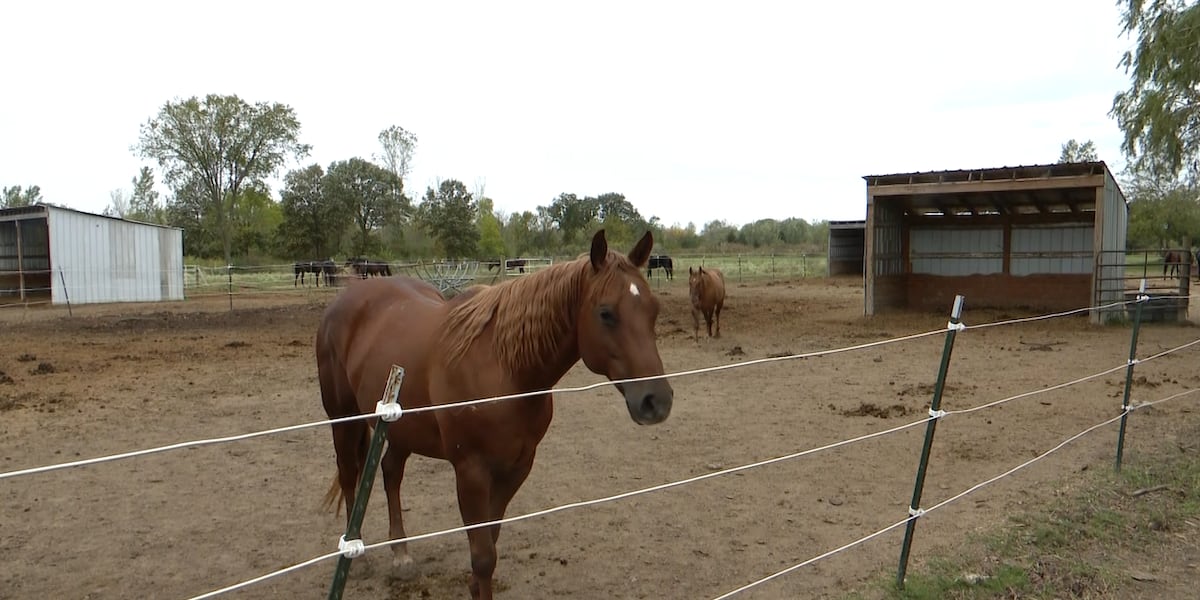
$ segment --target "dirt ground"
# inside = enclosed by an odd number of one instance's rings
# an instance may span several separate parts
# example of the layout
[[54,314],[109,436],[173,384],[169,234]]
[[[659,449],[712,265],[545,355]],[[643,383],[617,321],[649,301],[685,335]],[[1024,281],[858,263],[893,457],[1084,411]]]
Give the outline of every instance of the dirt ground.
[[[231,312],[224,297],[173,304],[76,307],[72,318],[60,309],[0,309],[0,472],[323,419],[311,342],[327,295],[237,296]],[[345,518],[319,510],[335,466],[328,426],[295,432],[0,480],[0,598],[189,598],[334,551]],[[906,518],[925,425],[889,435],[664,491],[505,525],[499,543],[498,587],[502,598],[713,598]],[[676,404],[669,421],[649,428],[633,424],[613,387],[557,396],[555,417],[530,476],[510,507],[509,516],[624,492],[792,453],[920,420],[926,413],[946,336],[938,335],[861,350],[675,378]],[[929,331],[944,331],[948,312],[863,317],[859,277],[731,284],[720,339],[692,340],[685,277],[654,284],[664,302],[658,342],[668,372],[741,362],[773,355],[831,349]],[[940,422],[922,503],[927,507],[1051,448],[1076,433],[1119,413],[1124,371]],[[1129,354],[1130,328],[1091,326],[1084,316],[962,331],[956,339],[943,408],[961,409],[1123,366]],[[1112,469],[1118,428],[1109,425],[1021,472],[923,517],[916,529],[912,569],[933,552],[960,545],[967,534],[1003,524],[1010,513],[1047,500],[1076,484],[1083,469]],[[372,552],[354,562],[346,598],[465,598],[468,557],[465,535],[458,532],[409,545],[421,572],[409,582],[389,578],[390,551]],[[903,527],[737,595],[741,598],[835,598],[896,567]],[[417,534],[460,526],[449,464],[414,456],[403,487],[408,532]],[[1151,401],[1200,385],[1196,346],[1137,366],[1134,401]],[[1126,459],[1135,461],[1140,447],[1168,439],[1196,417],[1197,395],[1133,413],[1128,424]],[[326,595],[335,563],[331,559],[227,595],[246,598],[312,598]],[[1138,355],[1142,358],[1199,338],[1200,328],[1187,324],[1143,326]],[[1131,569],[1195,580],[1197,555],[1130,565]],[[388,529],[378,481],[363,525],[366,543],[382,541]],[[1026,315],[1012,311],[972,310],[969,297],[963,321],[973,325]],[[559,386],[587,384],[601,379],[578,364]],[[1170,597],[1166,578],[1145,584],[1146,597]]]

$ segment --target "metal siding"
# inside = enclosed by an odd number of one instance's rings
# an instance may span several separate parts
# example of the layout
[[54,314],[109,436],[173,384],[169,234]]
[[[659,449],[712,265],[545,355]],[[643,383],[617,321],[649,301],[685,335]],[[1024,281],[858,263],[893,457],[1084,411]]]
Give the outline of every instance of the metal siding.
[[1011,245],[1010,274],[1016,276],[1036,274],[1091,274],[1094,226],[1029,226],[1027,227],[1013,227],[1011,235]]
[[[104,302],[177,300],[183,298],[182,245],[182,232],[177,229],[163,228],[67,210],[56,210],[51,207],[48,217],[50,254],[55,273],[52,299],[54,303],[65,303],[69,295],[70,302],[79,304]],[[66,282],[65,291],[60,283],[64,278]]]
[[[1103,200],[1103,214],[1101,246],[1097,251],[1125,251],[1127,237],[1128,215],[1125,199],[1111,173],[1106,172]],[[1124,272],[1125,254],[1121,252],[1109,252],[1099,256],[1103,256],[1096,283],[1098,289],[1093,291],[1098,299],[1098,304],[1108,304],[1125,300],[1125,292],[1122,279]]]
[[159,281],[161,298],[165,300],[182,300],[184,296],[184,279],[182,249],[182,230],[174,229],[157,229]]
[[16,232],[16,225],[19,221],[8,221],[6,222],[0,222],[0,271],[16,271],[18,267],[17,261]]
[[876,217],[874,227],[873,255],[875,263],[874,276],[877,277],[903,274],[901,211],[899,206],[893,206],[887,203],[875,202]]
[[910,260],[913,273],[946,276],[963,276],[977,274],[993,274],[1003,272],[1003,228],[991,228],[950,229],[942,228],[913,228],[910,232]]

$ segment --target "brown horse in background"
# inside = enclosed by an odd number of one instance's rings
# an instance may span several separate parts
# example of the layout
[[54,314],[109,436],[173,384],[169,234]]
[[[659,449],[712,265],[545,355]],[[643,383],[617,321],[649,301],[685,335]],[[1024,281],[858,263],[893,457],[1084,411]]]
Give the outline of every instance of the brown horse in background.
[[1163,278],[1168,279],[1168,269],[1171,277],[1178,277],[1181,271],[1184,261],[1184,257],[1183,252],[1175,250],[1164,250],[1163,258]]
[[[664,371],[654,333],[660,305],[642,274],[654,242],[648,231],[628,255],[610,251],[602,229],[593,238],[589,255],[491,286],[473,286],[448,301],[429,283],[405,276],[363,281],[349,287],[328,305],[317,332],[316,353],[322,401],[330,419],[373,412],[394,363],[406,369],[399,400],[405,409],[550,389],[582,358],[588,369],[611,380],[663,375]],[[392,539],[405,538],[399,490],[406,461],[412,453],[449,461],[455,470],[458,504],[464,525],[499,520],[532,468],[536,447],[547,431],[553,414],[552,393],[405,415],[388,427],[388,446],[381,462]],[[376,419],[331,425],[338,472],[326,498],[327,506],[342,496],[349,519],[358,482],[363,472],[370,430]],[[662,378],[616,385],[635,424],[658,424],[670,415],[674,390]],[[471,570],[469,587],[472,598],[491,600],[500,525],[468,530]],[[404,575],[414,565],[405,543],[393,545],[393,567]]]
[[[694,326],[695,339],[699,340],[699,320],[701,313],[706,323],[709,337],[720,337],[720,315],[725,298],[725,281],[723,273],[718,269],[701,267],[694,269],[689,266],[689,288]],[[716,325],[714,335],[714,320]]]

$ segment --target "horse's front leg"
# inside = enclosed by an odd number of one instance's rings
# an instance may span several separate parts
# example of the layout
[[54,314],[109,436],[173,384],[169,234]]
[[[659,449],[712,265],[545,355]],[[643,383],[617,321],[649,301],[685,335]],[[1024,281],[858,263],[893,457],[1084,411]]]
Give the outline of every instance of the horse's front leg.
[[[470,525],[491,520],[492,493],[493,481],[489,469],[478,460],[465,459],[454,463],[456,476],[457,492],[460,511],[464,525]],[[499,532],[494,532],[495,526],[471,529],[467,531],[472,572],[469,583],[469,588],[472,600],[493,600],[492,586],[493,576],[497,561],[495,542]]]
[[[402,508],[400,489],[407,460],[411,453],[390,445],[382,460],[382,472],[388,507],[390,540],[407,538],[403,523]],[[392,570],[394,575],[401,579],[410,579],[416,572],[415,566],[407,547],[407,542],[391,545],[393,553]]]
[[[508,505],[531,471],[534,456],[530,455],[517,464],[507,474],[494,478],[491,499],[491,520],[498,520],[503,519]],[[496,525],[493,529],[493,543],[497,542],[500,532],[500,525]]]
[[694,338],[699,342],[699,333],[700,319],[701,311],[693,306],[692,311],[693,322],[694,328]]

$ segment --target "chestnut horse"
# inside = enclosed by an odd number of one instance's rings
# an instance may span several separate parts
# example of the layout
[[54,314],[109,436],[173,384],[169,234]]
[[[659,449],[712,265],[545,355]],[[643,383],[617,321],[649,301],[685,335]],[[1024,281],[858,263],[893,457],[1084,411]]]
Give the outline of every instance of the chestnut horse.
[[[694,336],[699,341],[699,320],[701,313],[706,323],[709,337],[720,337],[720,315],[725,298],[725,281],[723,273],[718,268],[708,267],[699,267],[695,269],[689,266],[689,288],[694,326]],[[714,335],[714,320],[716,325]]]
[[[399,396],[402,407],[410,408],[551,389],[581,358],[588,369],[611,380],[661,376],[664,372],[654,333],[660,305],[642,274],[654,242],[648,231],[628,255],[609,250],[603,229],[593,236],[590,254],[491,286],[473,286],[448,301],[429,283],[405,276],[355,282],[327,306],[317,332],[316,354],[323,407],[330,419],[373,412],[393,363],[406,369]],[[381,462],[392,539],[405,538],[399,490],[406,461],[412,453],[450,461],[455,473],[459,509],[464,525],[499,520],[531,469],[537,445],[548,430],[553,412],[552,393],[405,415],[388,427],[388,446]],[[342,496],[349,518],[375,418],[331,425],[338,472],[326,498],[327,507]],[[673,389],[665,379],[661,378],[616,385],[635,424],[648,425],[664,422],[672,408]],[[471,571],[469,586],[472,599],[491,599],[500,525],[468,529]],[[393,568],[404,577],[414,565],[404,542],[393,546]]]

